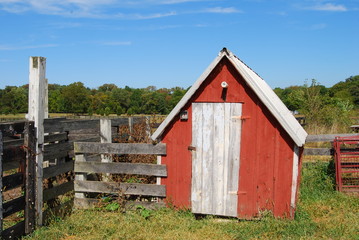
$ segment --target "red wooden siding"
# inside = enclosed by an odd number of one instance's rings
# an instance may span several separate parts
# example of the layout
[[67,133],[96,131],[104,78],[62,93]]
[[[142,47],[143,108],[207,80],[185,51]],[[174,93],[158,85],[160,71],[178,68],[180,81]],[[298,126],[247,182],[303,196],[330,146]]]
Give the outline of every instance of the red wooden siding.
[[290,207],[292,176],[293,152],[294,143],[272,115],[260,101],[251,89],[247,86],[242,77],[225,57],[220,62],[208,77],[189,102],[185,108],[189,114],[188,121],[180,121],[178,117],[168,126],[162,137],[162,142],[167,143],[167,156],[162,157],[162,163],[168,166],[168,177],[162,179],[162,184],[167,185],[167,200],[179,207],[190,207],[191,185],[191,153],[187,147],[191,145],[192,129],[192,115],[191,102],[224,102],[221,82],[225,81],[229,84],[226,96],[226,102],[243,102],[242,116],[244,119],[242,123],[241,149],[238,197],[238,217],[243,218],[251,218],[257,215],[259,211],[265,209],[272,210],[275,216],[289,216]]

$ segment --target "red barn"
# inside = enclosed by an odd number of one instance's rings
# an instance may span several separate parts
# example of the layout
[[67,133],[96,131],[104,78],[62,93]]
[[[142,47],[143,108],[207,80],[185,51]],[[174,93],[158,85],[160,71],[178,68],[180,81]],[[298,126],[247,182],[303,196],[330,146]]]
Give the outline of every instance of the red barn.
[[225,47],[189,90],[152,136],[152,139],[167,144],[167,155],[162,157],[158,162],[167,165],[168,177],[160,179],[160,184],[166,185],[167,193],[167,201],[178,207],[191,208],[193,213],[236,217],[248,219],[258,216],[262,210],[271,210],[275,216],[293,218],[295,210],[298,190],[302,151],[307,134],[291,113],[268,85],[252,70],[229,51]]

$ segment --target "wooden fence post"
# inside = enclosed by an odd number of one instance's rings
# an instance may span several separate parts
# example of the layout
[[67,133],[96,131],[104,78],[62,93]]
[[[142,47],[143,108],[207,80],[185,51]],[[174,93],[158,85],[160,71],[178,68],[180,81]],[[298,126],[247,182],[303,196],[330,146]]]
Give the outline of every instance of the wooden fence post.
[[[101,143],[112,143],[112,137],[111,124],[111,120],[109,119],[100,119],[100,137]],[[101,154],[101,162],[112,162],[112,156],[108,154]],[[102,180],[107,182],[109,179],[110,174],[107,173],[102,175],[103,179]]]
[[147,116],[145,117],[146,121],[146,134],[148,138],[149,142],[151,138],[150,139],[151,135],[151,125],[150,116]]
[[128,140],[132,140],[133,126],[133,117],[129,117],[128,119],[129,127],[129,136]]
[[[75,188],[75,199],[74,203],[75,207],[79,207],[80,205],[76,199],[81,199],[81,200],[86,198],[84,193],[78,192],[77,193]],[[78,181],[82,181],[87,180],[87,173],[75,173],[75,180]],[[83,154],[76,154],[75,152],[75,165],[77,161],[78,162],[85,162],[86,160],[85,155]]]
[[30,57],[29,76],[29,99],[28,120],[34,121],[34,125],[36,129],[36,137],[37,141],[36,146],[36,162],[37,166],[36,169],[36,207],[37,219],[36,224],[40,227],[43,223],[43,214],[42,210],[43,206],[43,168],[44,136],[44,125],[46,93],[46,79],[45,75],[46,67],[46,58],[40,57]]
[[2,172],[3,172],[2,168],[2,164],[3,146],[3,142],[2,133],[0,130],[0,239],[2,235],[3,225],[3,207],[2,190],[3,185],[2,182]]
[[25,234],[29,234],[34,231],[35,227],[36,212],[35,209],[35,199],[36,187],[35,189],[36,181],[36,141],[34,123],[32,122],[27,122],[25,126],[25,136],[24,143],[26,151],[25,176],[25,208],[24,212],[25,218]]

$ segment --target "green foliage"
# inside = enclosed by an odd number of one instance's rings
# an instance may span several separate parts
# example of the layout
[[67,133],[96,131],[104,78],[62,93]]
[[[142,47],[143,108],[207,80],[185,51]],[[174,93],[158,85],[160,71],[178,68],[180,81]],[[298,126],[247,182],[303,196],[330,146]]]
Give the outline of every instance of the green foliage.
[[310,83],[306,82],[303,86],[292,86],[284,89],[276,88],[274,90],[288,108],[293,111],[299,111],[299,113],[305,115],[307,124],[307,131],[317,134],[318,129],[326,129],[326,134],[332,131],[337,132],[343,131],[344,133],[352,123],[350,117],[355,114],[354,109],[359,109],[359,102],[357,97],[359,96],[359,76],[355,76],[347,79],[345,82],[341,82],[335,85],[331,89],[321,85],[313,78]]
[[116,211],[120,208],[120,204],[117,202],[112,202],[108,204],[105,206],[105,208],[106,210],[111,211]]
[[[113,84],[105,84],[96,89],[89,89],[80,82],[76,82],[65,86],[54,84],[49,84],[49,113],[56,113],[94,114],[105,115],[115,114],[119,115],[124,114],[168,114],[183,96],[187,92],[183,88],[177,87],[170,89],[157,89],[153,85],[146,88],[137,89],[128,87],[120,88]],[[20,87],[8,86],[4,89],[0,89],[0,114],[6,114],[27,113],[28,99],[28,85]]]

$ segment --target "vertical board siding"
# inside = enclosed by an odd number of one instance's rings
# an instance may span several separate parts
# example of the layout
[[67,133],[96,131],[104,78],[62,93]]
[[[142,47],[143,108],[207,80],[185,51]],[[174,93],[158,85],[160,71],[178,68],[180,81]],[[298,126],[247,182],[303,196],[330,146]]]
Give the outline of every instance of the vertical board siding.
[[238,196],[238,186],[239,176],[240,162],[241,126],[242,104],[226,104],[226,106],[230,106],[230,110],[231,112],[227,119],[229,119],[229,135],[229,139],[227,147],[228,149],[227,161],[229,165],[228,165],[226,169],[228,176],[224,179],[227,179],[228,187],[227,189],[225,214],[223,215],[230,216],[237,216]]
[[191,192],[192,210],[194,213],[198,213],[202,212],[201,195],[202,195],[201,191],[202,187],[202,166],[201,162],[195,160],[202,159],[202,154],[203,150],[201,146],[202,146],[202,134],[195,130],[204,128],[202,127],[203,121],[202,117],[203,115],[199,105],[193,103],[192,110],[193,118],[192,123],[193,129],[192,142],[192,146],[196,147],[196,150],[192,152],[193,159],[192,160],[192,190]]
[[[213,112],[214,123],[213,128],[214,136],[213,149],[215,149],[214,154],[214,158],[212,162],[213,176],[212,175],[213,185],[213,196],[211,204],[214,205],[215,212],[216,214],[223,213],[225,208],[225,192],[226,186],[224,185],[226,181],[223,177],[225,174],[225,169],[226,161],[223,160],[226,159],[225,150],[226,143],[225,134],[225,129],[226,125],[225,121],[226,117],[228,118],[229,114],[227,115],[225,110],[226,106],[223,104],[213,104],[214,109]],[[223,114],[217,114],[219,113],[225,113]],[[204,158],[202,161],[206,161]]]
[[237,216],[237,200],[238,180],[239,164],[241,104],[229,103],[193,103],[193,144],[196,148],[196,152],[193,159],[192,182],[192,211],[196,213],[221,215],[230,216]]

